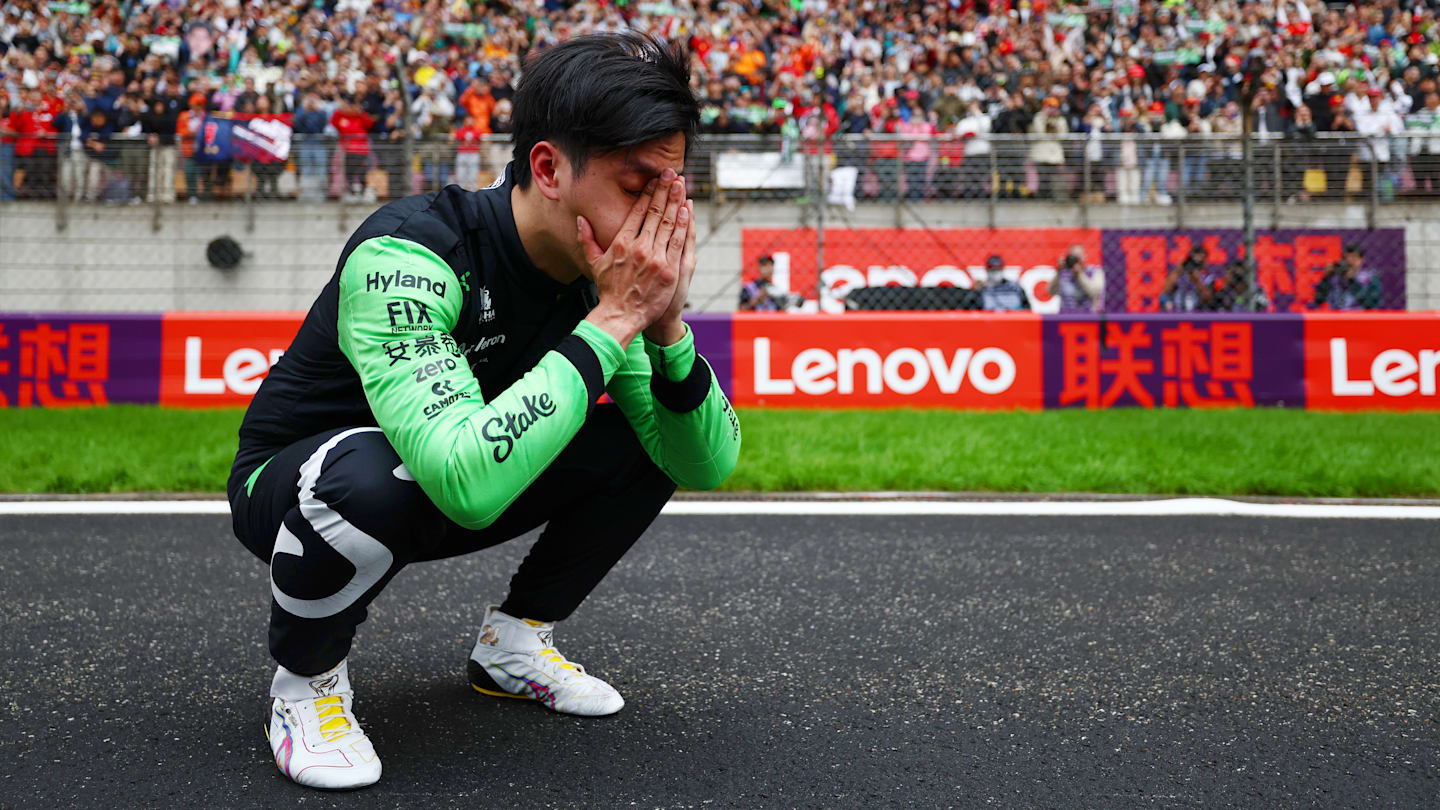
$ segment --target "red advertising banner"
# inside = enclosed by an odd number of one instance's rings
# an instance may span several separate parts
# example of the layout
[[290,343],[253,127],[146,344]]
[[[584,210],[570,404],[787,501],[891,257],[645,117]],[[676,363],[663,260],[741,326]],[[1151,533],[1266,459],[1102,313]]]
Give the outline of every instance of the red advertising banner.
[[1041,317],[1028,314],[921,314],[907,315],[858,313],[842,318],[788,314],[737,314],[733,320],[733,402],[739,406],[804,407],[944,407],[974,409],[1040,408],[1042,404]]
[[1304,317],[1305,379],[1309,408],[1320,410],[1386,410],[1440,409],[1440,395],[1437,391],[1437,369],[1440,365],[1440,313],[1390,314],[1316,313]]
[[247,405],[271,367],[289,346],[301,324],[305,313],[232,313],[170,312],[163,315],[160,366],[160,404],[164,406],[205,407]]
[[[819,307],[838,312],[844,309],[839,300],[853,288],[890,286],[913,287],[971,287],[984,278],[986,260],[992,254],[1001,256],[1007,275],[1024,287],[1034,312],[1045,314],[1060,312],[1060,300],[1051,288],[1056,276],[1055,265],[1074,245],[1084,249],[1088,264],[1098,264],[1101,253],[1100,229],[1058,228],[961,229],[826,228],[822,280],[826,295]],[[755,278],[759,256],[770,255],[775,259],[775,283],[784,291],[816,299],[816,229],[744,228],[742,232],[742,284]]]

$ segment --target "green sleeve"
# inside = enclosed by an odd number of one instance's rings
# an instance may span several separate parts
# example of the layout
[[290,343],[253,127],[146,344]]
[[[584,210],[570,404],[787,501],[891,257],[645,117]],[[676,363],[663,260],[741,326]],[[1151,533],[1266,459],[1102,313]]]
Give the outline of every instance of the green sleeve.
[[338,345],[357,372],[376,422],[424,491],[448,518],[469,529],[487,527],[540,475],[573,438],[608,380],[624,360],[624,351],[612,337],[584,321],[519,380],[488,403],[452,335],[463,301],[455,273],[439,256],[416,242],[381,236],[361,243],[347,259],[339,278]]
[[649,457],[682,488],[713,490],[732,473],[738,457],[741,441],[739,421],[708,364],[695,353],[693,335],[687,325],[685,337],[671,347],[660,347],[646,339],[636,339],[627,349],[622,364],[610,380],[607,391],[622,410]]

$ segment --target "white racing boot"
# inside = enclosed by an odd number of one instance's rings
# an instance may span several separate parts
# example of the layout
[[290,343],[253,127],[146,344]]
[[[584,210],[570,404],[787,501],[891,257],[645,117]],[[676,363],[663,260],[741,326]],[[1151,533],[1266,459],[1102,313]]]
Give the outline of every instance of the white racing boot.
[[267,734],[276,765],[287,777],[299,784],[318,789],[342,790],[366,787],[378,781],[381,775],[381,762],[352,712],[352,694],[346,662],[342,662],[333,669],[313,677],[298,675],[278,666],[271,688],[272,701]]
[[468,663],[469,678],[473,689],[484,694],[499,697],[532,699],[557,712],[587,716],[609,715],[618,712],[624,705],[623,698],[610,684],[586,673],[581,665],[569,661],[553,647],[553,624],[512,617],[500,611],[497,606],[490,606]]

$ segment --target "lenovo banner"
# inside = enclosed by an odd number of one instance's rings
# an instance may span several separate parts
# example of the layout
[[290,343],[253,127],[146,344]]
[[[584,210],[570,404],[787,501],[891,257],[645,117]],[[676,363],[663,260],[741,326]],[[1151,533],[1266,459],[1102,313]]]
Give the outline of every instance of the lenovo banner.
[[[986,258],[999,255],[1007,276],[1025,289],[1033,312],[1041,314],[1083,314],[1096,309],[1086,300],[1062,293],[1070,278],[1056,280],[1061,261],[1073,261],[1097,289],[1103,312],[1160,312],[1170,272],[1181,267],[1193,247],[1205,249],[1200,282],[1212,288],[1223,284],[1230,264],[1244,257],[1242,230],[1234,228],[1193,229],[959,228],[826,228],[822,254],[814,228],[743,228],[741,284],[756,280],[758,259],[766,254],[774,259],[772,288],[805,311],[845,312],[844,297],[853,289],[868,287],[973,287],[984,280]],[[1344,306],[1392,310],[1406,309],[1406,249],[1404,229],[1311,228],[1258,231],[1255,252],[1257,279],[1276,313],[1334,308],[1346,295],[1316,295],[1328,272],[1341,262],[1347,244],[1364,252],[1354,278],[1346,284],[1365,290]],[[816,256],[822,255],[825,266],[817,279]],[[1077,247],[1081,253],[1065,259]]]
[[978,409],[1038,408],[1042,402],[1039,316],[1020,314],[961,315],[951,314],[878,315],[858,314],[842,318],[820,315],[735,315],[733,323],[734,403],[741,406],[815,407],[940,407]]
[[[985,278],[987,258],[1000,255],[1007,277],[1024,287],[1034,313],[1058,313],[1062,302],[1053,289],[1057,263],[1075,247],[1084,251],[1086,266],[1099,264],[1101,241],[1100,230],[1068,228],[984,229],[937,228],[931,229],[837,228],[825,230],[824,271],[821,275],[819,309],[836,312],[844,311],[843,298],[850,290],[862,287],[973,287]],[[782,291],[811,300],[810,308],[816,308],[817,288],[817,233],[814,229],[746,228],[742,230],[742,283],[754,280],[759,256],[770,255],[775,262],[773,283]]]
[[303,320],[304,313],[216,313],[173,312],[164,314],[162,329],[160,404],[167,406],[202,407],[247,405],[268,371],[291,343]]
[[1437,392],[1437,368],[1440,364],[1440,313],[1393,315],[1334,313],[1309,315],[1305,319],[1305,378],[1310,408],[1335,410],[1410,409],[1440,409],[1440,396]]

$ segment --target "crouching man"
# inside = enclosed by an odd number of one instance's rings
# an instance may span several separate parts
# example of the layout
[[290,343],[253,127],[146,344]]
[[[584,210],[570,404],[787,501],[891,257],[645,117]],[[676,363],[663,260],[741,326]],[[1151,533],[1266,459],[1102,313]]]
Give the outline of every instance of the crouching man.
[[739,422],[680,316],[696,264],[695,216],[680,172],[699,119],[684,53],[639,34],[580,37],[547,50],[529,64],[515,97],[514,158],[493,186],[473,193],[456,186],[382,206],[355,231],[294,341],[257,392],[243,422],[228,488],[236,536],[270,568],[269,648],[278,663],[270,688],[269,741],[279,770],[301,785],[338,790],[372,785],[381,776],[381,762],[355,716],[346,659],[370,601],[409,563],[468,554],[547,526],[510,582],[507,598],[485,610],[468,663],[468,680],[479,694],[534,699],[554,711],[589,716],[613,714],[624,706],[619,692],[558,652],[553,625],[569,616],[650,525],[677,486],[713,489],[732,472],[740,446]]

